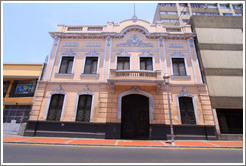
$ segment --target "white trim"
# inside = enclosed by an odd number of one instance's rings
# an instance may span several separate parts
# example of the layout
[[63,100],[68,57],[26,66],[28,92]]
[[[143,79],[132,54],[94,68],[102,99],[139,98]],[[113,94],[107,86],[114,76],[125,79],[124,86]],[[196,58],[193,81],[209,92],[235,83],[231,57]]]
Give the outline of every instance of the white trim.
[[49,94],[47,103],[46,108],[44,115],[44,119],[47,120],[47,117],[48,113],[51,100],[52,96],[52,95],[56,94],[60,94],[64,95],[64,98],[62,110],[60,120],[60,122],[63,117],[65,106],[66,100],[66,96],[67,96],[65,92],[62,90],[61,86],[58,86],[53,92],[49,92],[51,93]]
[[188,64],[187,63],[186,56],[184,55],[180,55],[174,54],[170,56],[170,60],[171,74],[173,77],[173,69],[172,62],[172,58],[183,58],[184,59],[186,74],[186,76],[189,76],[188,65],[187,67]]
[[163,52],[164,56],[165,68],[165,73],[168,73],[167,62],[166,53],[165,44],[164,40],[166,39],[163,39],[162,43],[163,41],[162,45],[163,43]]
[[199,120],[197,112],[197,108],[195,98],[196,97],[187,92],[185,88],[183,88],[181,92],[176,97],[177,105],[178,115],[178,119],[181,124],[182,124],[180,109],[179,101],[179,97],[187,97],[192,98],[193,105],[195,118],[196,120],[196,125],[199,121]]
[[[117,62],[119,56],[120,57],[129,57],[130,59],[130,63],[129,61],[130,65],[130,69],[128,70],[132,70],[132,59],[131,54],[129,54],[124,51],[124,52],[119,53],[115,55],[115,68],[117,71],[117,64],[118,60]],[[127,53],[125,54],[123,56],[123,53]],[[124,71],[125,71],[125,70],[124,69]]]
[[196,76],[195,69],[194,68],[194,64],[192,58],[191,46],[189,45],[191,45],[190,40],[187,40],[188,44],[189,51],[191,63],[193,72],[193,77],[194,75],[195,82],[198,82]]
[[[99,72],[100,58],[100,54],[94,55],[90,54],[86,54],[84,57],[84,59],[82,69],[81,75],[86,74],[84,73],[85,69],[85,64],[87,56],[88,57],[97,57],[98,59],[97,66],[97,70],[96,75],[100,74],[97,72]],[[95,73],[91,74],[94,75],[95,75]],[[88,75],[90,75],[89,73]]]
[[[60,39],[58,39],[58,42],[56,46],[55,54],[54,54],[52,66],[50,70],[49,79],[50,79],[53,71],[56,58],[57,52],[59,47],[60,41]],[[54,38],[54,40],[55,40],[55,39]]]
[[83,90],[83,91],[77,93],[76,97],[76,101],[74,110],[74,114],[73,118],[75,122],[76,121],[77,111],[78,104],[79,100],[79,97],[82,95],[91,95],[92,97],[90,115],[90,120],[93,119],[94,102],[94,93],[92,93],[88,87],[89,86],[85,86]]
[[149,93],[141,90],[137,87],[135,87],[127,91],[123,92],[118,95],[118,105],[117,114],[117,118],[121,120],[121,113],[122,109],[121,111],[122,105],[122,97],[132,94],[137,94],[145,96],[149,98],[149,122],[150,124],[152,119],[153,121],[154,117],[154,102],[153,95],[152,95]]
[[105,66],[106,62],[107,50],[107,37],[105,40],[105,45],[104,54],[103,67],[102,81],[104,81],[105,75]]
[[138,55],[138,70],[140,71],[144,71],[140,69],[140,58],[143,57],[148,57],[152,58],[152,63],[153,69],[151,70],[143,70],[146,71],[155,71],[155,56],[147,51],[142,52],[144,53]]
[[[159,57],[160,68],[161,74],[161,79],[163,74],[162,66],[161,53],[160,49],[161,43],[160,39],[158,39],[158,43]],[[163,37],[162,40],[164,40]],[[165,46],[163,45],[162,45],[163,47]]]
[[109,55],[108,68],[108,75],[107,79],[109,79],[110,75],[110,71],[111,59],[112,43],[112,39],[111,37],[109,42],[110,46]]
[[199,83],[202,83],[203,82],[201,74],[201,72],[198,60],[197,53],[195,48],[195,44],[193,39],[192,41],[193,49],[195,54],[196,62],[198,70],[200,81]]

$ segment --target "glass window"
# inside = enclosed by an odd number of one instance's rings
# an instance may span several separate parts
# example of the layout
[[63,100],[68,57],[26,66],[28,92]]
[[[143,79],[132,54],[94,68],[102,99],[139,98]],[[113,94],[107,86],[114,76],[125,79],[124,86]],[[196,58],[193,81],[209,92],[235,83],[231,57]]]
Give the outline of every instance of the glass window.
[[32,97],[34,94],[37,82],[37,80],[23,80],[19,81],[14,81],[14,82],[11,89],[10,96],[11,97]]
[[186,23],[190,20],[187,19],[182,19],[183,22]]
[[180,112],[182,124],[196,124],[195,116],[194,111],[193,102],[191,97],[179,97],[179,102]]
[[179,6],[182,7],[188,7],[188,4],[186,3],[179,3]]
[[56,94],[52,95],[49,108],[47,118],[47,120],[54,121],[60,121],[61,114],[63,105],[64,97],[64,95],[60,94]]
[[236,13],[235,16],[243,16],[243,14],[241,13]]
[[82,31],[82,27],[70,27],[69,29],[68,27],[68,31]]
[[206,4],[205,7],[210,8],[217,8],[217,4]]
[[243,5],[241,4],[235,4],[237,5],[233,5],[233,9],[243,9]]
[[176,7],[176,4],[174,3],[159,3],[160,6],[175,7]]
[[62,59],[59,73],[69,74],[72,73],[72,70],[74,57],[62,57]]
[[6,94],[10,83],[10,81],[4,81],[3,84],[3,96],[4,98]]
[[173,15],[177,15],[178,13],[177,12],[173,12],[169,11],[171,12],[165,11],[161,11],[160,14],[166,14]]
[[90,120],[91,107],[92,103],[92,96],[90,95],[80,95],[79,98],[78,104],[76,117],[76,121],[89,122]]
[[84,74],[97,74],[97,69],[98,57],[86,57],[85,67],[84,72]]
[[117,57],[117,70],[130,70],[130,58],[128,57]]
[[88,27],[88,31],[102,31],[104,29],[101,27]]
[[220,8],[225,9],[230,9],[230,5],[228,4],[220,4]]
[[223,13],[224,16],[232,16],[232,13]]
[[3,123],[11,123],[12,120],[16,120],[16,123],[23,123],[27,122],[28,118],[29,120],[29,115],[31,108],[31,106],[29,105],[9,105],[5,106],[5,107],[3,111]]
[[191,7],[196,8],[205,8],[205,4],[201,4],[191,3]]
[[189,15],[189,12],[181,12],[182,15]]
[[153,70],[153,68],[152,57],[140,57],[140,70]]
[[186,76],[186,71],[185,67],[184,58],[172,58],[173,71],[173,75],[176,76]]

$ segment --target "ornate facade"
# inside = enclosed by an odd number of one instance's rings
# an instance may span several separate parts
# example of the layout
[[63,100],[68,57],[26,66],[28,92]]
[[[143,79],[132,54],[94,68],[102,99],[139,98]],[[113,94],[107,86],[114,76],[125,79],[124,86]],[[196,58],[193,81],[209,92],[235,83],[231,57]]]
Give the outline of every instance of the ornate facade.
[[151,24],[146,21],[134,18],[117,23],[109,22],[104,26],[74,26],[58,25],[56,33],[51,31],[50,35],[55,40],[42,78],[39,82],[35,96],[34,104],[31,111],[29,121],[25,131],[25,135],[34,136],[61,136],[128,139],[169,139],[170,135],[167,93],[163,78],[165,72],[171,76],[169,82],[172,117],[176,139],[217,139],[210,101],[208,94],[207,87],[203,82],[201,75],[194,42],[195,35],[189,25],[175,27],[173,32],[161,24]]

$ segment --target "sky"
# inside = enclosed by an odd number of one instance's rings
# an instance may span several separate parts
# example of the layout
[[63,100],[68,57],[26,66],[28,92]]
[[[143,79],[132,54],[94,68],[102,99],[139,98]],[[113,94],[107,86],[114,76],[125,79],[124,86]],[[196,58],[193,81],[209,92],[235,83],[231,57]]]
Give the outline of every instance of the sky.
[[[53,40],[49,34],[49,32],[55,32],[58,24],[73,25],[106,25],[108,21],[114,21],[114,23],[118,23],[121,21],[132,18],[134,11],[134,4],[129,1],[127,2],[115,3],[111,2],[97,3],[82,2],[76,3],[60,3],[56,2],[52,3],[22,3],[24,2],[6,3],[2,3],[2,22],[3,24],[1,30],[3,35],[2,40],[3,45],[2,46],[3,63],[44,63],[46,56],[50,54],[52,48]],[[152,23],[157,5],[157,3],[149,2],[140,2],[142,3],[135,2],[136,15],[138,19],[142,19]]]

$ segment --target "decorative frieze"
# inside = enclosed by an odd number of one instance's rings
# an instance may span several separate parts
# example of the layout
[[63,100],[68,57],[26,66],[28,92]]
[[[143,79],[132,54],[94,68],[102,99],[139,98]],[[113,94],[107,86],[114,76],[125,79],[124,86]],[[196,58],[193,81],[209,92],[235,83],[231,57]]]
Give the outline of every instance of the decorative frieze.
[[63,42],[63,47],[78,47],[78,42],[65,42],[64,44]]
[[168,48],[184,48],[184,44],[182,43],[169,43],[168,46]]
[[129,38],[130,39],[125,42],[121,43],[117,43],[116,46],[121,47],[153,47],[153,44],[151,43],[145,43],[141,40],[140,39],[137,35],[133,35],[133,36]]
[[70,49],[66,50],[66,52],[61,55],[70,56],[74,56],[76,54],[71,50],[73,49]]
[[93,42],[90,42],[86,43],[86,46],[89,47],[100,47],[101,45],[101,43]]
[[93,50],[89,50],[91,51],[85,55],[94,56],[98,56],[100,54],[96,53],[95,49],[91,49]]

